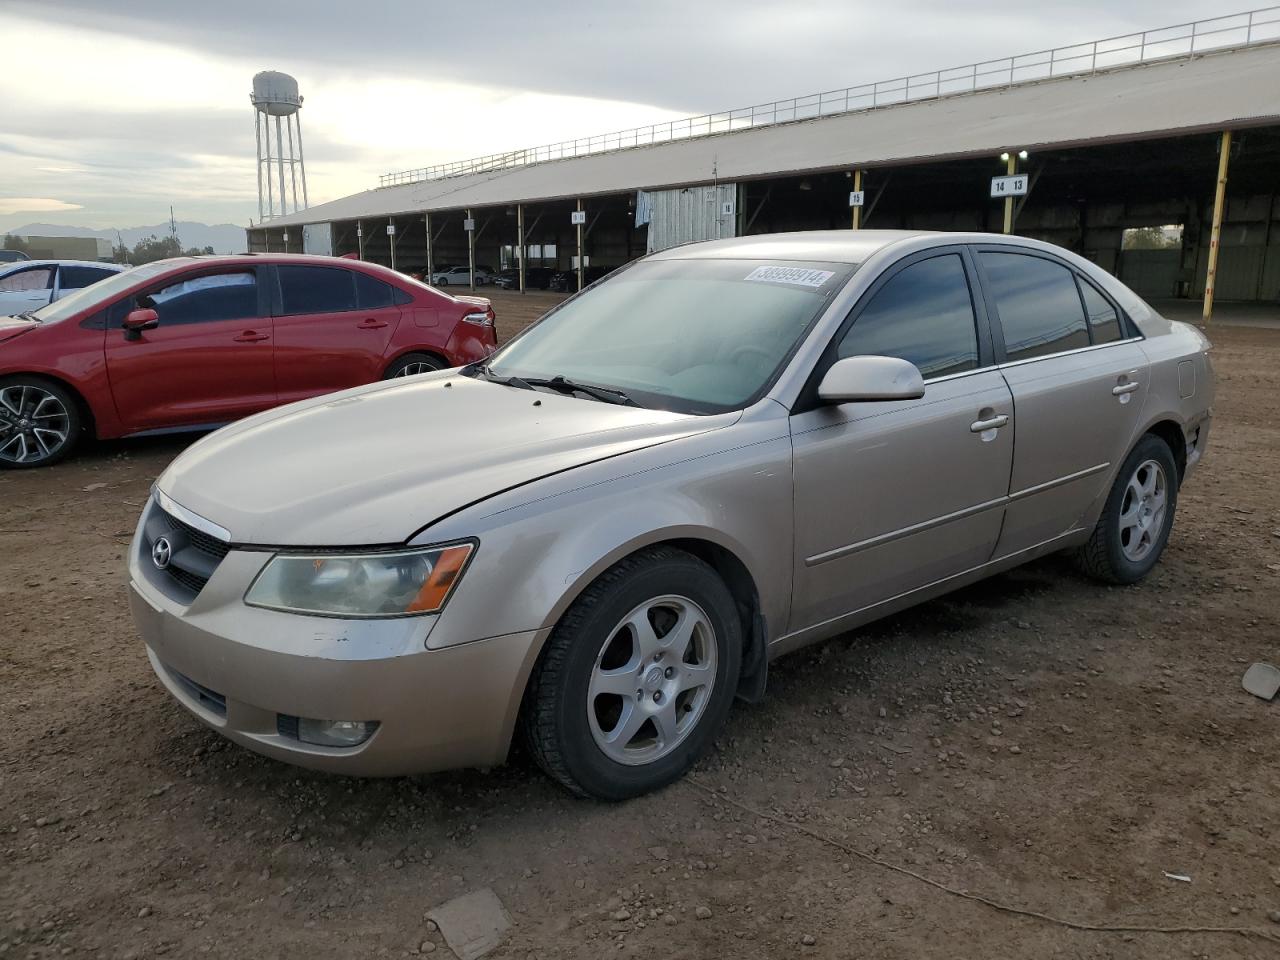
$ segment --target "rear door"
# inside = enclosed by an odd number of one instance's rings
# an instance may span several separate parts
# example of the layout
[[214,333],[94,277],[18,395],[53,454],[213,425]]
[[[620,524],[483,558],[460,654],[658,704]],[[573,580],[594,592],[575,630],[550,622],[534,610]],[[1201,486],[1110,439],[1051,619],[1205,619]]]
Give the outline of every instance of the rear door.
[[278,296],[274,319],[276,379],[281,402],[288,402],[380,380],[387,365],[387,351],[401,314],[395,287],[360,271],[328,266],[279,265],[274,269],[278,278]]
[[[228,422],[276,404],[271,329],[265,285],[260,282],[261,267],[237,267],[224,269],[196,269],[166,279],[139,295],[120,300],[109,309],[105,351],[109,378],[118,413],[129,432]],[[126,337],[120,325],[129,309],[149,306],[157,311],[160,324],[132,339]]]
[[1015,411],[1015,452],[1006,519],[996,554],[1006,556],[1040,545],[1079,528],[1093,502],[1104,493],[1132,441],[1148,385],[1146,358],[1119,307],[1065,262],[1048,254],[992,245],[977,252],[998,351],[1003,356],[1002,373],[1012,393]]
[[926,379],[925,395],[921,399],[802,407],[791,419],[794,466],[795,566],[792,631],[816,626],[987,562],[998,541],[1013,454],[1012,399],[994,361],[982,303],[966,250],[950,247],[931,250],[891,267],[861,301],[815,372],[815,381],[835,359],[858,355],[894,356],[914,362]]

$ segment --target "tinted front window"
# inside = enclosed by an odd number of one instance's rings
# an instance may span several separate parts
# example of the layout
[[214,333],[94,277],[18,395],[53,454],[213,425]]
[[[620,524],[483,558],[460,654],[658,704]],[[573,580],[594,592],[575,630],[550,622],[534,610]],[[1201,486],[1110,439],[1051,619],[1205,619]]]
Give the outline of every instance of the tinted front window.
[[98,268],[77,266],[63,266],[60,284],[63,289],[79,289],[91,285],[112,275],[117,271],[111,271]]
[[899,271],[874,294],[837,347],[840,358],[862,355],[877,355],[901,358],[915,364],[927,379],[977,368],[978,356],[974,310],[963,261],[958,254],[948,254],[917,262]]
[[53,270],[47,267],[39,267],[16,271],[0,278],[0,291],[11,292],[42,290],[50,287]]
[[849,264],[691,259],[645,261],[622,270],[585,294],[563,305],[502,350],[491,363],[493,375],[548,379],[560,374],[576,381],[624,390],[642,405],[695,413],[711,413],[740,408],[766,389],[814,320],[854,270]]
[[277,268],[280,282],[283,315],[331,313],[357,310],[355,295],[354,271],[328,267],[294,266],[281,266]]
[[185,279],[138,297],[138,306],[155,308],[162,326],[253,318],[258,315],[258,294],[255,275],[251,270],[205,275]]
[[1122,338],[1121,326],[1116,308],[1089,282],[1082,278],[1078,278],[1080,288],[1088,318],[1092,343],[1097,344],[1116,341]]
[[988,251],[980,254],[993,291],[1005,342],[1007,359],[1013,361],[1089,346],[1089,337],[1080,298],[1073,275],[1067,268],[1049,260],[1033,256]]

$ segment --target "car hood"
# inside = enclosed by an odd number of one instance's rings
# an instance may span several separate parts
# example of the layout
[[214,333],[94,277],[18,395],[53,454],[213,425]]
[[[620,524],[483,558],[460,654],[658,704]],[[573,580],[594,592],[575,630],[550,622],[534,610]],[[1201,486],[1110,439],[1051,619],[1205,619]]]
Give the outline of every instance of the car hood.
[[268,411],[207,436],[178,457],[157,481],[158,488],[182,506],[229,530],[235,543],[286,546],[346,546],[402,543],[423,527],[463,507],[534,480],[595,461],[729,425],[738,414],[703,417],[612,404],[481,381],[449,372],[372,385]]
[[2,316],[0,320],[0,342],[8,340],[34,329],[39,325],[36,321],[28,320],[12,316]]

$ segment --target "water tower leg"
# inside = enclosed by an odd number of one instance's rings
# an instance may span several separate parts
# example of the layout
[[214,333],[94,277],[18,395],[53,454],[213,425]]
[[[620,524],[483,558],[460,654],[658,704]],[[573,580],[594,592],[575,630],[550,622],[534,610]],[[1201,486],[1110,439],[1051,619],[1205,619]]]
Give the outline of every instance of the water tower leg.
[[279,184],[280,212],[282,216],[287,213],[284,174],[283,142],[281,118],[277,115],[276,120],[277,160],[279,175]]
[[289,157],[291,185],[292,190],[293,212],[298,212],[298,195],[297,172],[296,168],[297,162],[295,153],[292,120],[296,114],[286,117],[286,125],[289,143]]
[[255,135],[257,143],[256,161],[259,217],[259,224],[264,220],[263,206],[262,148],[261,127],[259,121],[260,113],[255,107],[254,111],[255,123]]
[[263,157],[265,166],[265,178],[267,189],[267,200],[266,215],[268,219],[275,217],[272,175],[272,156],[270,150],[271,142],[269,119],[264,112],[262,118],[263,129],[265,134],[265,152]]
[[305,210],[309,206],[302,138],[300,124],[300,114],[294,114],[297,129],[298,143],[298,163],[300,168],[303,191],[303,207]]

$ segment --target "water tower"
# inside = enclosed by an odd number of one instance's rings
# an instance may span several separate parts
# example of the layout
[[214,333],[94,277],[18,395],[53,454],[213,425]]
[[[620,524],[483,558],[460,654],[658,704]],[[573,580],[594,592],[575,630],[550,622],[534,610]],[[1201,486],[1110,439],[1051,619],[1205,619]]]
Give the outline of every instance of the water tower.
[[[299,112],[303,102],[296,79],[282,72],[264,71],[253,76],[251,102],[254,108],[257,145],[257,160],[259,221],[267,220],[306,208],[308,204]],[[302,204],[298,202],[298,179],[302,186]]]

